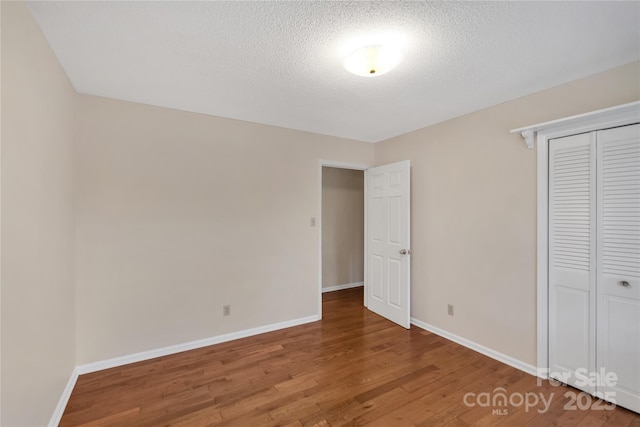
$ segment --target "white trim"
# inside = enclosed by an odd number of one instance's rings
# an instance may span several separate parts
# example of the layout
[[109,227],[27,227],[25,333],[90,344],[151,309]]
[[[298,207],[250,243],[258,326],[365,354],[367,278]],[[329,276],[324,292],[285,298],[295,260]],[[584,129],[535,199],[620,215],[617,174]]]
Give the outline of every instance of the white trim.
[[548,169],[548,144],[546,140],[537,144],[537,230],[536,293],[537,297],[536,304],[537,308],[536,321],[537,330],[536,363],[539,370],[545,377],[548,372],[548,278],[548,182],[549,178]]
[[[364,171],[371,167],[371,165],[358,163],[336,161],[320,159],[318,163],[318,209],[319,209],[316,223],[318,235],[317,237],[318,245],[317,261],[318,271],[317,275],[318,299],[318,314],[320,320],[322,317],[322,295],[323,291],[322,282],[322,188],[322,167],[329,167]],[[364,253],[366,254],[366,173],[365,178],[364,189],[365,193],[364,220],[365,234]],[[365,297],[364,305],[367,306],[366,298],[367,266],[366,256],[364,258],[364,275]]]
[[363,266],[364,270],[363,274],[364,284],[364,299],[363,303],[366,308],[369,308],[369,303],[367,286],[368,280],[368,260],[367,256],[368,250],[368,241],[367,237],[368,223],[368,175],[365,170],[364,177],[364,239],[363,248],[364,252],[363,256],[364,256]]
[[323,287],[322,289],[322,293],[330,292],[348,289],[360,287],[364,287],[364,282],[353,282],[355,283],[350,283],[346,284],[333,286],[329,287]]
[[360,163],[345,162],[319,159],[320,165],[321,166],[336,168],[355,170],[364,170],[368,169],[373,166],[368,164]]
[[319,315],[314,315],[306,317],[272,324],[208,338],[151,350],[86,364],[77,366],[76,371],[80,375],[120,366],[186,351],[252,336],[291,327],[313,322],[320,320]]
[[533,376],[537,376],[537,371],[535,366],[499,352],[462,337],[451,333],[434,326],[426,323],[414,318],[411,318],[411,323],[420,328],[428,331],[454,342],[503,363],[513,367]]
[[[634,102],[559,119],[511,130],[510,133],[520,133],[525,140],[528,148],[532,149],[534,144],[534,133],[554,134],[553,138],[579,133],[589,132],[595,130],[629,124],[627,121],[628,117],[640,118],[640,101]],[[537,142],[540,143],[539,137]]]
[[630,103],[552,121],[512,130],[512,133],[527,133],[530,138],[535,132],[535,140],[537,144],[537,288],[537,366],[540,376],[545,377],[548,370],[548,206],[548,143],[551,139],[608,128],[627,125],[640,122],[640,101]]
[[59,400],[57,405],[48,424],[49,427],[57,427],[60,422],[78,378],[79,374],[78,368],[75,367],[72,372],[68,381]]

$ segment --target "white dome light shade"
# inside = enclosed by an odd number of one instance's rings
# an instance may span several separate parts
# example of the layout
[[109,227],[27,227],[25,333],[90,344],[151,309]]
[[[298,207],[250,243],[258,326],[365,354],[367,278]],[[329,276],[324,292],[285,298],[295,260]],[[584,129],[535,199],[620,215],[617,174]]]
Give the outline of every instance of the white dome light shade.
[[343,65],[346,70],[358,76],[373,77],[384,74],[396,67],[402,59],[402,53],[397,49],[391,46],[379,45],[368,45],[355,50],[344,59]]

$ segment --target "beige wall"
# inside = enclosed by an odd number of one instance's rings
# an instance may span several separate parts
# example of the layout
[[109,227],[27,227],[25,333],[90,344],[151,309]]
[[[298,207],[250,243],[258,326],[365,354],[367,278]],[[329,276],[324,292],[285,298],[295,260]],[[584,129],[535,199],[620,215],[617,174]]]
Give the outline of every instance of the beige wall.
[[[319,216],[319,159],[364,163],[373,163],[374,145],[309,133],[89,96],[81,96],[76,176],[77,210],[77,363],[81,364],[318,314],[317,271],[318,228],[310,227],[310,218]],[[222,305],[232,305],[230,317],[222,317]]]
[[[629,102],[640,99],[640,70],[637,62],[432,126],[376,144],[376,165],[407,159],[411,160],[412,198],[412,317],[531,364],[535,364],[536,344],[535,280],[536,252],[536,152],[527,149],[520,136],[508,133],[511,129]],[[455,316],[447,316],[447,304],[454,304]]]
[[323,288],[362,282],[364,274],[364,171],[327,167],[323,167],[322,186],[322,284]]
[[4,426],[41,426],[47,424],[75,365],[75,302],[73,280],[72,142],[74,134],[74,111],[75,92],[23,2],[2,2],[2,79],[1,186],[2,202],[1,235],[2,270],[1,274],[2,296],[1,309],[2,351],[1,361],[2,417],[0,423]]

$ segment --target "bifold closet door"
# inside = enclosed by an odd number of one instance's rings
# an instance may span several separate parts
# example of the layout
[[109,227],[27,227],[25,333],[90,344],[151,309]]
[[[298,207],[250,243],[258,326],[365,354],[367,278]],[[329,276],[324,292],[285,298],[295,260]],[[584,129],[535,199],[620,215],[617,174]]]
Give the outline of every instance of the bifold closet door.
[[598,220],[597,243],[597,277],[596,281],[597,305],[597,359],[598,372],[614,372],[618,378],[614,381],[605,381],[597,387],[597,393],[607,399],[607,393],[621,406],[640,412],[640,124],[597,131],[597,216]]
[[556,139],[549,141],[549,362],[550,376],[590,393],[595,393],[595,386],[582,383],[575,373],[580,368],[594,372],[596,367],[595,324],[595,281],[596,205],[595,201],[596,183],[595,132]]

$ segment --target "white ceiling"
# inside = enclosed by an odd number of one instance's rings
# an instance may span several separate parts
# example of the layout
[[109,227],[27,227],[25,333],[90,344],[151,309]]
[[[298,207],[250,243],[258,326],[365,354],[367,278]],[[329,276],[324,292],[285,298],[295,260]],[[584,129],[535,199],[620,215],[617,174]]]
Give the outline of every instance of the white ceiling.
[[[257,2],[113,2],[29,2],[29,7],[78,92],[373,142],[385,139],[639,59],[640,55],[640,2],[327,2],[323,1]],[[376,78],[362,78],[347,73],[341,65],[343,56],[369,37],[378,37],[384,33],[403,43],[404,59],[396,70]]]

